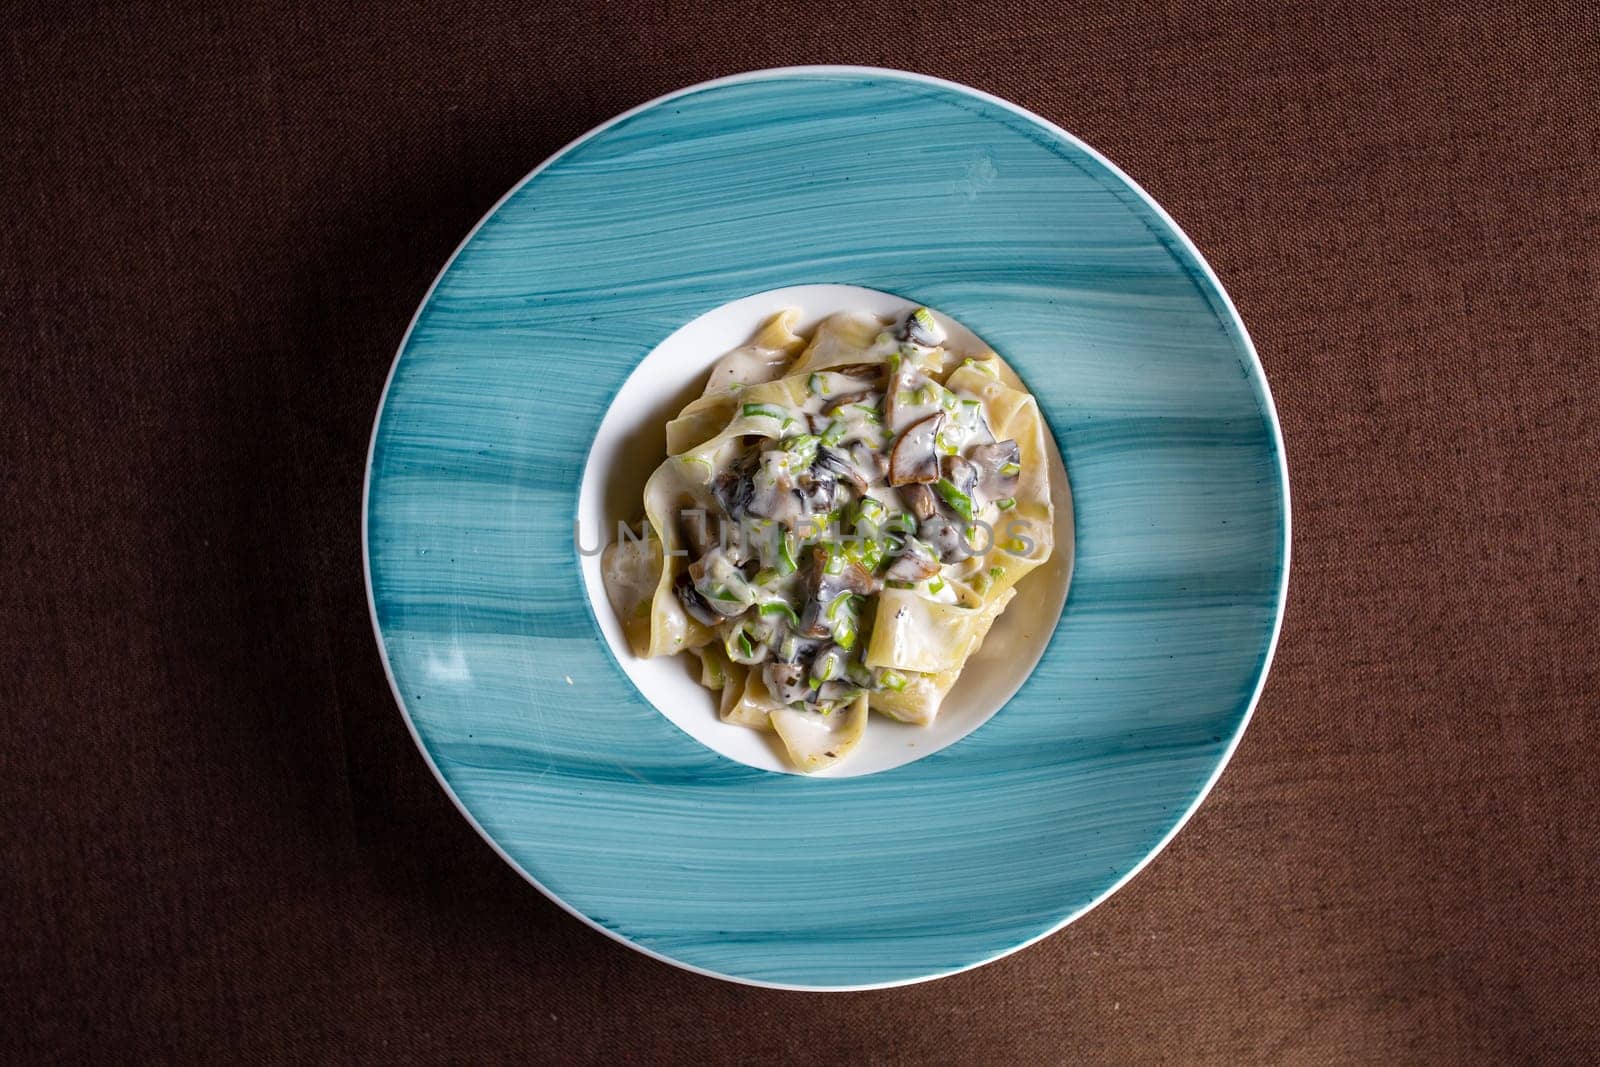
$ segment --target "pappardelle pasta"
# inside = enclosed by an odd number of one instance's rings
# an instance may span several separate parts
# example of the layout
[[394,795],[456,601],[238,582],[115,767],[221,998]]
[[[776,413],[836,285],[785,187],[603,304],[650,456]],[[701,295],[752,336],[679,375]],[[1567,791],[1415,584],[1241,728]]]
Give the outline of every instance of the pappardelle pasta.
[[634,653],[645,658],[690,652],[699,659],[701,683],[720,694],[720,716],[728,722],[777,733],[794,767],[810,773],[843,759],[863,737],[870,710],[913,725],[928,723],[1024,577],[1052,553],[1052,511],[1043,423],[1033,398],[994,352],[952,342],[948,320],[920,307],[896,322],[861,313],[839,313],[820,322],[809,341],[794,332],[799,310],[776,313],[747,345],[720,358],[702,394],[666,426],[668,458],[651,475],[644,491],[644,519],[607,547],[601,563],[606,586]]

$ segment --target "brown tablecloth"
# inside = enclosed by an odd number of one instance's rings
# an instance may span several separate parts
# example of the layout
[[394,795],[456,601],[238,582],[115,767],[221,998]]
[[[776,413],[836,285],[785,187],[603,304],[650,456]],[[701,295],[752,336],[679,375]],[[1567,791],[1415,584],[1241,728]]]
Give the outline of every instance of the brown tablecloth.
[[[1385,5],[947,5],[772,5],[763,15],[714,0],[701,5],[481,6],[303,4],[14,6],[0,23],[0,871],[0,1059],[492,1059],[660,1062],[1436,1061],[1600,1056],[1596,738],[1600,510],[1596,239],[1600,237],[1600,21],[1592,4],[1398,17]],[[1253,725],[1214,795],[1166,853],[1108,903],[1044,943],[980,970],[917,988],[832,996],[756,991],[680,972],[594,934],[522,882],[462,822],[423,765],[393,707],[368,628],[360,565],[358,500],[371,417],[395,346],[428,282],[466,230],[527,169],[591,125],[663,91],[742,68],[849,61],[921,69],[1009,97],[1086,138],[1143,183],[1187,229],[1221,275],[1257,340],[1283,418],[1294,491],[1294,567],[1283,643]]]

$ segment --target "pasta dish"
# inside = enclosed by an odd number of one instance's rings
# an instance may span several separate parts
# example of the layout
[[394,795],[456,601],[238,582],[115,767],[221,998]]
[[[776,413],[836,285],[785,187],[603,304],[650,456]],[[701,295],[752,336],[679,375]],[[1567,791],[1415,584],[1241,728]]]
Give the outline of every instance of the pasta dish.
[[1052,511],[1043,423],[1033,396],[993,351],[950,341],[953,324],[924,307],[895,321],[850,311],[824,319],[807,339],[794,332],[799,310],[779,311],[750,342],[717,361],[702,394],[666,426],[667,456],[645,484],[642,522],[621,529],[601,560],[607,591],[635,655],[695,655],[702,684],[719,694],[722,720],[775,733],[796,769],[815,772],[844,758],[863,738],[870,711],[911,724],[930,724],[961,671],[1016,592],[1016,584],[1052,554]]

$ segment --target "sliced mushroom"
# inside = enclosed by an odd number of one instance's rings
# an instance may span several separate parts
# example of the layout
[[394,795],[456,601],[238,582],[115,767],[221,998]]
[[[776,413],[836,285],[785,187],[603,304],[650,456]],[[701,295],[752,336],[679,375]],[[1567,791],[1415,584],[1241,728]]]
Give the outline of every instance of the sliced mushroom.
[[[968,450],[968,458],[979,473],[978,488],[988,500],[999,500],[1014,496],[1020,478],[1016,472],[1020,464],[1020,454],[1018,444],[1015,440],[1004,440],[996,443],[976,446]],[[1008,474],[1003,471],[1010,464],[1013,473]]]
[[919,526],[918,536],[934,547],[943,563],[959,562],[972,554],[962,531],[962,525],[951,521],[939,513],[922,521]]
[[936,450],[936,439],[944,420],[943,413],[936,413],[925,418],[905,430],[895,442],[890,455],[888,477],[890,486],[899,486],[912,483],[931,483],[939,478],[939,460]]
[[937,512],[938,501],[932,490],[925,483],[910,483],[899,488],[900,497],[912,514],[920,521],[928,518]]
[[830,636],[832,632],[827,612],[837,597],[847,592],[863,595],[875,594],[881,587],[881,582],[858,564],[849,562],[838,574],[829,574],[819,560],[813,567],[808,577],[806,605],[802,613],[799,632],[806,637],[818,638]]
[[886,580],[913,582],[932,577],[939,573],[941,564],[927,544],[915,538],[906,538],[902,552],[894,561],[885,573]]
[[898,331],[899,338],[923,347],[933,348],[942,345],[947,338],[946,333],[928,308],[920,307],[910,312]]
[[825,514],[833,508],[838,496],[837,479],[834,474],[825,468],[815,467],[811,470],[803,473],[799,476],[795,491],[801,503],[802,514],[808,515]]
[[825,471],[838,479],[842,479],[853,485],[858,492],[864,492],[868,486],[868,479],[857,467],[848,453],[826,445],[819,448],[813,469]]
[[686,570],[679,573],[674,582],[674,591],[686,612],[698,621],[707,626],[716,626],[721,620],[721,616],[713,610],[697,590],[689,572]]
[[859,380],[875,383],[881,378],[884,366],[880,363],[855,363],[827,367],[828,372]]
[[868,389],[835,398],[828,403],[823,410],[826,415],[836,415],[844,408],[857,404],[863,405],[876,409],[881,398],[875,390]]
[[753,450],[745,453],[725,471],[718,475],[713,484],[714,495],[731,518],[742,519],[747,513],[753,492],[753,477],[760,464],[760,454]]
[[941,464],[943,477],[950,482],[964,495],[970,497],[979,483],[979,470],[973,463],[959,456],[944,456]]

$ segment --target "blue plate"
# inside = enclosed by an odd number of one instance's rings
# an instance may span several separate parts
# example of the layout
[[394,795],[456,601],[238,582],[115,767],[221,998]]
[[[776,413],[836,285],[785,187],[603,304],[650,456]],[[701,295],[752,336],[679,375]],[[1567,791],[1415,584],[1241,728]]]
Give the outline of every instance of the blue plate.
[[[430,290],[400,349],[376,420],[367,474],[363,542],[374,625],[396,696],[427,760],[468,819],[512,866],[573,914],[636,948],[690,969],[755,984],[832,990],[904,983],[967,969],[1043,937],[1102,900],[1156,854],[1200,802],[1237,744],[1262,685],[1281,617],[1287,578],[1289,494],[1281,439],[1262,371],[1237,313],[1197,251],[1160,207],[1095,151],[1031,113],[963,86],[889,70],[826,67],[763,71],[695,86],[622,115],[564,149],[511,191],[465,240]],[[682,324],[719,305],[770,288],[821,282],[863,285],[936,306],[978,332],[1015,367],[1036,395],[1069,470],[1076,525],[1076,564],[1066,611],[1044,657],[1019,693],[985,727],[934,755],[876,775],[819,780],[755,770],[703,748],[640,698],[603,643],[580,577],[572,528],[579,474],[608,401],[643,356]]]

